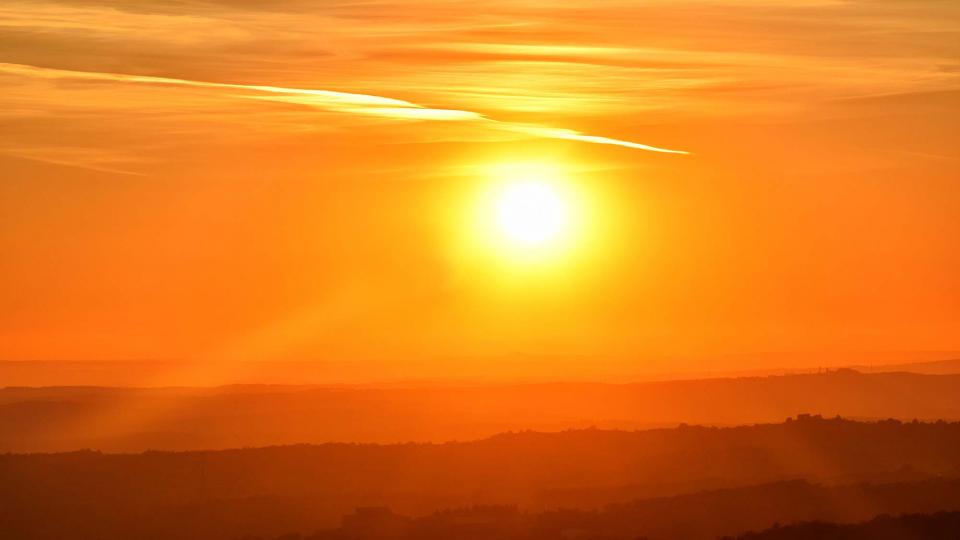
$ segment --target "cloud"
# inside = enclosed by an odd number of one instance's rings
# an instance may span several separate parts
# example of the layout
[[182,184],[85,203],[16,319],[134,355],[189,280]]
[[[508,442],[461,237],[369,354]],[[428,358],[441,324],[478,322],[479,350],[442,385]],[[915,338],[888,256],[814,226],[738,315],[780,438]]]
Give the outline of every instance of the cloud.
[[106,149],[79,147],[56,146],[52,147],[25,147],[21,146],[11,147],[0,146],[0,152],[18,158],[34,161],[115,174],[138,176],[144,176],[144,173],[128,170],[127,166],[132,164],[130,158],[110,151]]
[[261,93],[266,95],[242,96],[256,99],[276,101],[314,107],[347,114],[360,114],[400,120],[445,121],[462,121],[473,122],[534,137],[577,141],[586,143],[615,145],[629,148],[663,153],[688,154],[686,151],[669,149],[623,140],[587,134],[564,128],[499,121],[476,112],[464,110],[430,108],[409,101],[370,94],[352,93],[318,89],[309,89],[261,85],[233,84],[173,78],[99,72],[67,70],[9,63],[0,63],[0,73],[46,79],[64,79],[157,85],[167,85],[206,88],[238,90]]
[[210,88],[241,89],[272,93],[291,94],[309,96],[308,104],[332,106],[409,107],[418,107],[407,101],[372,95],[348,93],[324,90],[302,89],[255,85],[246,85],[210,82],[173,78],[98,72],[67,70],[40,67],[21,64],[0,63],[0,72],[18,75],[54,79],[68,79],[184,86]]
[[613,145],[654,152],[678,154],[690,154],[686,151],[669,149],[607,137],[584,134],[574,130],[562,128],[555,128],[532,125],[508,124],[508,129],[538,137],[570,140],[595,144]]

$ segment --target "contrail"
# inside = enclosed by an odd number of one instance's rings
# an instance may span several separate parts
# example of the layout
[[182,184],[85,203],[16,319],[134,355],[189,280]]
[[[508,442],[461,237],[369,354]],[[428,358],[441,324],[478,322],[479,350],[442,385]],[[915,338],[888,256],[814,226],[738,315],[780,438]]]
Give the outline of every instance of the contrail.
[[418,107],[417,105],[406,101],[371,95],[318,90],[210,82],[173,78],[98,72],[68,70],[40,67],[22,64],[0,63],[0,71],[20,75],[53,79],[74,79],[153,84],[213,88],[243,89],[262,92],[313,96],[319,101],[323,100],[331,104],[379,106],[386,107]]
[[584,143],[613,145],[653,152],[677,154],[688,154],[689,152],[658,147],[620,139],[586,134],[570,129],[495,120],[479,113],[465,110],[429,108],[409,101],[374,95],[324,90],[272,86],[223,83],[163,77],[145,76],[114,73],[67,70],[12,63],[0,63],[0,72],[37,78],[91,80],[141,84],[166,85],[243,90],[257,92],[268,95],[242,97],[301,104],[351,114],[362,114],[389,118],[442,121],[465,121],[482,122],[494,128],[527,134],[535,137],[578,141]]
[[509,124],[509,129],[545,138],[566,139],[595,144],[602,144],[613,145],[642,150],[656,152],[676,154],[690,154],[686,151],[669,149],[623,140],[607,137],[584,134],[575,130],[542,126],[517,124]]

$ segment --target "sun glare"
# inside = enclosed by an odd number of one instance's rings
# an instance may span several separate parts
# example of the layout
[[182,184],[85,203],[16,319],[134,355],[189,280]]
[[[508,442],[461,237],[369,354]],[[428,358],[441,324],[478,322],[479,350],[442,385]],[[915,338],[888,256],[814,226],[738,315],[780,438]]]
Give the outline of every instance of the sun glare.
[[569,223],[569,214],[567,205],[558,190],[540,178],[511,180],[496,197],[495,214],[496,225],[499,231],[507,241],[521,246],[535,247],[562,240],[563,233]]
[[586,182],[584,169],[569,161],[551,156],[537,159],[481,161],[464,167],[471,179],[466,190],[458,191],[456,196],[463,204],[444,205],[443,210],[459,225],[451,229],[451,246],[476,272],[490,271],[510,279],[520,276],[532,276],[549,282],[556,276],[573,276],[589,261],[594,261],[600,247],[606,244],[610,208],[599,211],[602,195],[596,182]]
[[558,262],[574,251],[584,232],[584,203],[581,191],[575,184],[562,163],[551,161],[530,161],[526,162],[503,162],[483,167],[480,177],[483,186],[474,200],[475,208],[473,230],[479,235],[475,237],[486,253],[511,264],[519,263],[523,266],[533,263],[537,266],[550,261]]

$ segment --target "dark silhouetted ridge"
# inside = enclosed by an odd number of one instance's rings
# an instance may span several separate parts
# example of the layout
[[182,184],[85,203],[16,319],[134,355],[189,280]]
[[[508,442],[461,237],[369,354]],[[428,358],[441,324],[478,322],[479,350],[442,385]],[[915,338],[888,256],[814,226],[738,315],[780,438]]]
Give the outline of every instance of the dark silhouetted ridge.
[[637,536],[686,531],[691,538],[761,529],[773,523],[820,519],[835,521],[866,520],[880,513],[928,512],[960,508],[960,423],[861,422],[804,415],[783,423],[726,428],[689,426],[644,431],[588,430],[507,433],[471,442],[381,445],[340,443],[267,447],[204,452],[149,452],[137,454],[110,454],[88,451],[59,454],[0,454],[0,524],[15,539],[63,538],[86,539],[195,537],[216,540],[245,534],[272,535],[329,528],[358,507],[383,507],[405,516],[426,516],[445,508],[510,506],[522,513],[544,513],[559,508],[575,509],[577,521],[602,511],[604,523]]
[[[841,524],[813,522],[774,528],[756,533],[752,532],[738,536],[736,540],[955,540],[960,538],[960,512],[939,512],[931,515],[915,514],[894,517],[887,515],[879,516],[867,522],[855,524]],[[728,537],[722,540],[735,540]]]

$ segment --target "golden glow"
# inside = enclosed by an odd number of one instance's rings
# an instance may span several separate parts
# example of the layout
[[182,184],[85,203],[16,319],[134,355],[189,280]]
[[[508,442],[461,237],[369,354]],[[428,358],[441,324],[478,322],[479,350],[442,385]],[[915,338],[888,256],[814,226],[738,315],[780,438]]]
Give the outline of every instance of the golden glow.
[[[898,0],[896,9],[834,0],[676,1],[638,2],[593,2],[588,11],[537,0],[487,3],[482,16],[467,2],[349,2],[349,9],[249,8],[250,2],[186,3],[175,15],[156,1],[118,10],[119,2],[0,2],[0,38],[7,35],[0,70],[0,299],[0,359],[338,359],[329,381],[461,376],[462,359],[474,356],[480,373],[490,357],[578,355],[598,361],[584,373],[600,374],[602,358],[733,356],[761,351],[833,350],[838,363],[849,350],[960,350],[960,257],[954,232],[960,228],[960,134],[955,121],[960,74],[951,26],[958,3]],[[706,369],[732,371],[754,367],[703,361]],[[551,362],[525,373],[559,378]],[[538,208],[530,220],[514,206]]]

